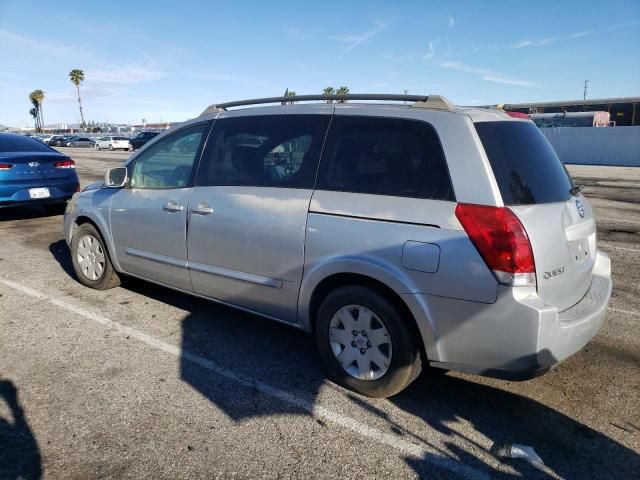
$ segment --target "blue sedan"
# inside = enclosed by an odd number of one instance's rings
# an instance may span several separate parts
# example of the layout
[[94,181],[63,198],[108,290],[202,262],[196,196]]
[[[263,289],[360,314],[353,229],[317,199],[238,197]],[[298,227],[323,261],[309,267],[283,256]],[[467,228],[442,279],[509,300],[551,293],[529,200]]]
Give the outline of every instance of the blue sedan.
[[0,133],[0,208],[4,207],[22,205],[42,205],[50,211],[55,212],[61,212],[67,202],[74,193],[79,191],[79,181],[76,173],[74,161],[61,153],[38,141],[22,135],[7,133]]

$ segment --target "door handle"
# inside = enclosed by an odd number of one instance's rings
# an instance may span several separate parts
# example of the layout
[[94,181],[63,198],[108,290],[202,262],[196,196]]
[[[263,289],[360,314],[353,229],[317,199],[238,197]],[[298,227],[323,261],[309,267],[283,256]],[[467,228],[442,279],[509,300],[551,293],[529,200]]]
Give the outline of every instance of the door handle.
[[208,215],[212,213],[213,213],[213,208],[209,207],[207,203],[202,203],[191,209],[192,213],[200,215]]
[[183,210],[185,208],[181,205],[179,205],[172,201],[166,203],[163,207],[164,210],[170,212],[178,212]]

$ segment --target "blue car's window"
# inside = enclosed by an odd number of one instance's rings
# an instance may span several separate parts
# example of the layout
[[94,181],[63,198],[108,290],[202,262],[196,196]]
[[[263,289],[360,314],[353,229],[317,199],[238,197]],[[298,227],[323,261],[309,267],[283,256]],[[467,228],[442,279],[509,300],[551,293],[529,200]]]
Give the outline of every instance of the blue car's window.
[[0,134],[0,152],[52,152],[56,151],[46,145],[34,139],[24,136],[16,134]]

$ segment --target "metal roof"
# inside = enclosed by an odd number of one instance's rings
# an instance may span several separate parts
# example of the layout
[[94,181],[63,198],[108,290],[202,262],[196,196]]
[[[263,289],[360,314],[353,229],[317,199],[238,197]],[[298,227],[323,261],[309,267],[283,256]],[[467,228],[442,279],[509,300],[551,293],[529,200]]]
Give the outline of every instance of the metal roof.
[[540,102],[519,103],[509,104],[504,104],[503,108],[507,110],[514,109],[537,107],[555,107],[592,105],[613,104],[640,103],[640,97],[616,97],[612,98],[593,99],[581,100],[572,100],[562,101]]

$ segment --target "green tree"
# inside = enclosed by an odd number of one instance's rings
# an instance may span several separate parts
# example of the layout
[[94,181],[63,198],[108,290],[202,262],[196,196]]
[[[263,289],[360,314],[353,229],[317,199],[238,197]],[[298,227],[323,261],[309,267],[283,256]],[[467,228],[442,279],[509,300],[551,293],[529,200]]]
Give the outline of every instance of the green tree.
[[42,131],[45,126],[43,118],[43,110],[42,106],[45,96],[43,91],[39,89],[32,91],[33,97],[37,103],[37,108],[39,116],[40,130]]
[[34,118],[34,126],[36,131],[38,131],[39,126],[38,123],[38,117],[39,117],[37,108],[36,107],[32,107],[29,111],[30,115]]
[[[336,90],[335,94],[339,96],[345,96],[349,94],[350,92],[349,88],[346,86],[341,86]],[[338,103],[346,103],[346,98],[338,99]]]
[[[329,86],[323,90],[323,95],[329,97],[335,94],[335,90],[333,87]],[[331,99],[327,99],[326,102],[329,103],[333,103],[333,100]]]
[[38,101],[36,97],[36,92],[32,91],[29,95],[28,97],[33,106],[36,115],[35,120],[35,128],[36,132],[40,132],[40,124],[39,105]]
[[[288,89],[285,96],[288,97],[296,97],[296,92],[293,90],[289,91]],[[293,100],[289,102],[289,104],[293,104],[295,103]]]
[[69,73],[70,81],[77,87],[77,96],[79,109],[83,128],[85,125],[85,121],[84,119],[80,93],[79,88],[80,84],[85,80],[84,72],[80,69],[74,69]]

